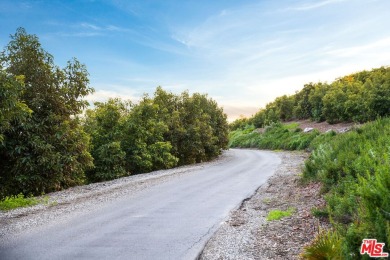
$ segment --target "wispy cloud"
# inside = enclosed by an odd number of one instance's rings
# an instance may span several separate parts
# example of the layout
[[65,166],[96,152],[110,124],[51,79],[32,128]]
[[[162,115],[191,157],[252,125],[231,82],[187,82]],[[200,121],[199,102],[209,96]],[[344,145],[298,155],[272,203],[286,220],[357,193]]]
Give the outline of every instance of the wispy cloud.
[[72,24],[59,22],[55,20],[50,20],[45,22],[45,24],[58,29],[61,30],[55,33],[50,33],[46,35],[52,35],[62,37],[97,37],[108,36],[114,33],[135,33],[134,31],[128,28],[125,28],[109,24],[107,25],[98,25],[91,23],[86,22],[74,23]]
[[[88,100],[102,101],[114,96],[135,100],[145,92],[152,94],[158,85],[177,93],[187,89],[193,92],[207,93],[225,107],[232,119],[242,114],[250,115],[279,95],[292,94],[306,83],[312,81],[331,81],[340,76],[361,70],[390,64],[390,39],[387,32],[390,25],[388,17],[390,0],[317,0],[277,1],[249,0],[237,1],[211,1],[201,4],[197,1],[160,1],[157,8],[157,1],[135,1],[117,0],[97,1],[92,4],[87,1],[61,1],[61,8],[50,2],[2,0],[0,4],[1,37],[5,38],[12,32],[8,28],[30,20],[32,32],[38,35],[49,49],[59,51],[52,54],[56,57],[71,53],[87,65],[91,75],[91,84],[97,90]],[[22,9],[19,3],[28,2],[33,8]]]
[[323,1],[315,1],[307,3],[305,3],[299,6],[290,8],[289,9],[293,10],[302,11],[306,11],[318,8],[329,5],[346,1],[349,1],[347,0],[325,0]]
[[104,34],[99,32],[58,32],[54,34],[54,35],[62,37],[81,37],[79,38],[89,37],[104,36]]
[[140,96],[131,91],[120,86],[119,87],[120,90],[118,92],[118,86],[112,86],[106,85],[105,88],[107,88],[111,87],[115,89],[117,89],[117,91],[103,90],[101,89],[96,91],[92,94],[88,95],[85,99],[92,104],[95,102],[104,102],[108,100],[108,98],[120,98],[124,100],[129,100],[133,102],[137,102],[138,101]]
[[[355,57],[362,54],[367,53],[374,54],[378,54],[378,56],[382,56],[385,54],[390,54],[390,49],[387,48],[390,47],[390,37],[385,37],[385,38],[374,41],[367,44],[360,45],[347,47],[348,48],[341,48],[328,51],[327,54],[332,55],[336,57]],[[390,57],[388,56],[384,58],[388,59]],[[382,51],[378,52],[378,49]],[[385,50],[384,54],[382,50]]]
[[95,31],[106,32],[132,32],[133,30],[112,25],[99,26],[94,24],[83,22],[82,23],[74,25],[74,27],[81,29],[91,30]]
[[[281,5],[249,5],[230,10],[226,9],[216,14],[194,27],[185,29],[181,28],[173,34],[176,40],[187,47],[190,53],[201,63],[207,64],[205,68],[203,79],[191,82],[186,85],[193,86],[203,85],[212,94],[214,89],[225,89],[224,99],[217,100],[233,115],[232,108],[240,105],[231,106],[234,101],[244,107],[253,107],[256,103],[260,108],[277,96],[284,94],[292,94],[306,83],[321,81],[331,81],[340,76],[361,70],[383,65],[390,60],[387,49],[390,45],[389,38],[384,38],[366,43],[365,34],[359,32],[368,30],[374,35],[380,33],[380,28],[373,29],[383,18],[367,17],[362,10],[361,16],[366,19],[357,19],[359,14],[351,14],[344,11],[353,8],[372,8],[361,1],[353,3],[347,0],[327,0],[318,2],[306,1],[299,6],[294,7],[284,6],[285,10],[288,8],[302,11],[309,10],[313,12],[311,16],[301,16],[294,12],[279,12]],[[345,13],[345,21],[339,18],[329,21],[329,15],[341,12]],[[326,6],[333,7],[323,11],[316,10]],[[216,72],[209,77],[207,71]],[[336,8],[336,4],[344,5]]]

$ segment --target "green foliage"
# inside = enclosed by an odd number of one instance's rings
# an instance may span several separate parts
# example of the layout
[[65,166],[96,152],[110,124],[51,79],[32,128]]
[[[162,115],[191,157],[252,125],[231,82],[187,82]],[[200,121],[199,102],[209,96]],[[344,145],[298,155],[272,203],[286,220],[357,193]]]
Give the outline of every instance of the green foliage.
[[293,96],[288,96],[284,95],[280,97],[277,97],[273,102],[268,104],[266,107],[267,110],[273,110],[277,118],[274,118],[270,117],[266,123],[268,123],[277,122],[278,120],[285,121],[293,119],[293,110],[295,102],[295,97]]
[[291,124],[286,126],[279,123],[275,123],[265,129],[264,133],[260,133],[254,130],[254,126],[248,126],[248,128],[241,130],[232,131],[229,135],[230,141],[229,143],[230,147],[251,148],[270,149],[301,150],[305,149],[309,146],[313,139],[319,136],[319,132],[315,130],[309,133],[304,133],[296,129],[298,129],[295,124]]
[[14,209],[20,207],[26,207],[35,205],[39,203],[39,202],[40,201],[33,197],[26,197],[22,194],[17,194],[19,195],[11,196],[7,196],[2,200],[0,202],[0,210],[9,210]]
[[88,73],[85,66],[75,59],[68,62],[64,69],[54,65],[54,58],[42,48],[37,36],[27,34],[23,28],[19,28],[0,56],[0,198],[16,194],[37,194],[58,190],[83,183],[109,180],[135,173],[139,173],[209,160],[217,156],[228,146],[228,127],[226,116],[216,102],[205,95],[196,93],[190,96],[187,92],[176,95],[157,88],[154,98],[145,97],[137,105],[117,99],[110,99],[104,103],[95,102],[93,109],[87,110],[81,121],[79,117],[88,104],[83,98],[94,91],[89,86]]
[[122,177],[127,175],[125,168],[125,160],[126,152],[122,151],[120,142],[113,142],[104,144],[93,150],[95,165],[94,169],[87,172],[88,181],[93,182],[104,181]]
[[330,230],[324,231],[326,230],[321,230],[314,240],[307,246],[304,247],[303,251],[300,255],[301,259],[314,260],[338,260],[345,259],[342,254],[342,240],[340,236],[337,232]]
[[[248,119],[242,116],[242,117],[234,121],[230,124],[229,125],[229,130],[232,131],[239,129],[245,128],[246,125],[248,125]],[[263,124],[261,123],[259,127]]]
[[235,121],[230,124],[230,130],[235,130],[244,128],[246,124],[254,125],[257,129],[279,121],[287,121],[295,119],[309,119],[318,122],[326,121],[330,123],[335,123],[348,121],[359,122],[366,122],[390,115],[390,67],[382,67],[368,71],[364,71],[353,74],[337,79],[330,84],[324,83],[309,83],[304,85],[303,89],[290,96],[283,96],[277,97],[274,101],[267,104],[265,108],[259,110],[256,114],[249,118],[241,118]]
[[289,208],[289,209],[285,211],[279,210],[272,210],[268,213],[267,218],[266,216],[267,221],[279,220],[283,218],[291,216],[295,211],[295,209],[293,208]]
[[12,122],[22,122],[30,115],[32,111],[28,107],[21,99],[24,88],[23,76],[15,76],[10,75],[0,67],[0,127],[0,145],[3,145],[4,137],[4,133],[12,129]]
[[170,153],[172,147],[170,143],[164,140],[164,135],[168,130],[168,128],[164,121],[159,117],[159,106],[154,104],[153,100],[145,96],[139,104],[133,107],[128,116],[124,120],[122,145],[124,150],[126,153],[126,163],[129,171],[137,173],[148,172],[154,170],[171,168],[176,166],[178,159]]
[[320,145],[325,144],[331,141],[337,134],[335,131],[331,130],[331,131],[324,133],[323,133],[319,135],[315,138],[312,141],[309,146],[309,149],[312,151],[318,148]]
[[[92,165],[92,158],[89,153],[89,137],[82,129],[79,121],[75,115],[79,114],[87,104],[82,98],[94,90],[88,86],[88,74],[84,65],[80,64],[76,59],[71,60],[64,69],[58,68],[53,61],[53,57],[44,50],[35,35],[28,35],[24,29],[19,28],[15,35],[11,35],[11,40],[2,53],[0,58],[2,70],[2,95],[9,97],[10,101],[1,104],[1,113],[6,119],[5,123],[6,127],[2,124],[2,137],[3,141],[0,147],[1,160],[0,165],[0,197],[10,194],[29,193],[36,194],[52,191],[83,183],[85,178],[84,171]],[[27,113],[31,116],[21,115]],[[11,80],[15,78],[17,82]],[[10,105],[13,109],[9,109]]]
[[226,149],[228,142],[228,127],[226,114],[224,114],[222,108],[218,107],[217,103],[203,94],[194,93],[191,97],[187,91],[178,96],[174,95],[157,87],[153,101],[159,108],[159,116],[168,127],[168,131],[164,135],[164,139],[172,144],[172,154],[179,159],[178,164],[181,165],[210,160],[221,154],[222,149]]
[[[390,157],[390,119],[384,117],[390,116],[390,67],[382,67],[368,71],[363,71],[340,78],[330,84],[324,83],[311,83],[304,85],[303,89],[291,96],[282,96],[277,98],[250,118],[243,118],[230,124],[229,147],[249,147],[265,149],[283,149],[287,150],[306,149],[313,151],[310,157],[305,163],[303,178],[307,181],[313,179],[320,180],[323,184],[323,191],[328,205],[325,211],[316,211],[317,215],[327,215],[334,226],[338,234],[342,237],[340,249],[344,257],[359,256],[359,247],[363,238],[368,237],[373,237],[390,245],[390,178],[389,173]],[[361,122],[375,121],[345,134],[337,134],[332,131],[328,133],[320,134],[316,131],[304,133],[293,125],[281,125],[278,121],[287,121],[293,119],[308,119],[319,122],[326,120],[329,124],[348,121]],[[324,254],[318,259],[330,259],[328,254]],[[255,128],[265,128],[265,131],[255,130]],[[323,234],[319,237],[329,237],[329,234]]]
[[129,114],[129,109],[130,103],[123,102],[118,99],[110,99],[105,103],[96,102],[94,110],[90,109],[86,111],[86,116],[84,120],[84,128],[91,138],[91,153],[94,159],[95,167],[87,171],[86,174],[89,182],[105,181],[128,175],[125,166],[125,158],[126,154],[123,150],[121,143],[123,136],[123,118]]
[[329,214],[326,208],[313,208],[311,211],[312,215],[318,218],[328,218],[329,216]]
[[81,121],[79,117],[88,104],[83,98],[94,91],[89,86],[88,73],[85,66],[75,59],[68,62],[65,68],[60,68],[54,64],[54,58],[42,48],[37,36],[27,34],[23,28],[19,28],[0,56],[0,198],[16,194],[37,194],[58,190],[83,183],[109,180],[135,173],[140,173],[169,168],[179,165],[205,161],[215,158],[228,146],[228,127],[226,116],[216,102],[205,95],[195,93],[191,95],[187,92],[177,96],[158,87],[153,98],[146,96],[136,105],[117,99],[110,99],[104,103],[96,102],[93,109],[87,110]]
[[84,125],[84,129],[90,134],[92,142],[92,148],[91,152],[95,160],[95,168],[88,171],[87,174],[89,181],[99,181],[112,179],[132,173],[142,173],[160,169],[168,169],[180,165],[210,160],[220,154],[222,149],[226,149],[227,141],[228,125],[226,121],[226,116],[213,100],[207,98],[207,96],[195,93],[191,97],[187,92],[177,95],[164,91],[160,86],[152,98],[145,95],[140,102],[136,105],[116,99],[111,99],[104,103],[95,103],[95,108],[87,111]]
[[329,217],[339,234],[344,238],[342,244],[344,255],[359,255],[359,247],[363,238],[373,237],[389,245],[390,241],[390,175],[389,170],[390,160],[389,156],[390,130],[390,118],[385,118],[367,124],[360,128],[344,134],[335,135],[331,138],[323,138],[322,143],[317,144],[314,151],[306,162],[303,177],[307,179],[318,179],[323,183]]

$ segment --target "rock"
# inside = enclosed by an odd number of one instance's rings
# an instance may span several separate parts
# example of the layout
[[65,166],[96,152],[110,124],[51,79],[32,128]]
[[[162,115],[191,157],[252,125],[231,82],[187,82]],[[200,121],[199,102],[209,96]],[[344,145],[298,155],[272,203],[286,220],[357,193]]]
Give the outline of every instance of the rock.
[[338,129],[338,132],[341,133],[345,133],[351,130],[351,128],[350,127],[346,127],[344,128]]
[[314,128],[312,128],[308,127],[304,129],[303,132],[306,133],[313,131]]

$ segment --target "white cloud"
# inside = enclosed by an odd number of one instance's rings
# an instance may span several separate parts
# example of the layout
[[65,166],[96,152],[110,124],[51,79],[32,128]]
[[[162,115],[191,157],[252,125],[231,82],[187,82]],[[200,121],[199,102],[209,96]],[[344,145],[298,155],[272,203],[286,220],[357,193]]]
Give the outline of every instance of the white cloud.
[[[322,1],[300,1],[300,5],[290,6],[280,4],[272,1],[220,10],[213,15],[193,26],[178,25],[172,26],[169,37],[173,42],[153,38],[151,35],[138,33],[137,41],[145,46],[173,54],[173,61],[144,71],[139,77],[133,74],[123,81],[133,86],[140,86],[149,91],[159,85],[178,94],[187,88],[192,92],[208,93],[223,107],[231,120],[241,115],[250,116],[277,96],[291,94],[302,88],[305,83],[323,81],[331,82],[338,77],[362,70],[389,64],[390,56],[390,38],[385,35],[384,31],[390,24],[375,8],[362,1],[334,0],[324,0]],[[304,11],[311,10],[308,12],[286,12],[286,10]],[[100,93],[101,97],[111,93]]]
[[[378,55],[378,58],[382,56],[385,59],[389,60],[390,51],[389,46],[390,48],[390,37],[385,37],[385,38],[374,41],[367,44],[354,46],[343,48],[331,50],[326,53],[328,54],[337,57],[355,57],[362,54],[367,53],[373,54],[373,53]],[[378,50],[382,50],[379,53]],[[385,58],[383,55],[386,54]]]
[[110,98],[120,98],[124,100],[129,100],[133,102],[137,102],[139,100],[140,96],[136,96],[134,92],[121,88],[121,90],[114,90],[119,86],[110,86],[115,89],[113,90],[106,90],[100,89],[89,95],[85,98],[91,105],[95,102],[104,102],[108,100]]
[[345,0],[326,0],[322,1],[316,1],[308,3],[306,3],[300,6],[291,8],[292,10],[305,11],[306,11],[322,7],[328,5],[337,3],[347,1]]

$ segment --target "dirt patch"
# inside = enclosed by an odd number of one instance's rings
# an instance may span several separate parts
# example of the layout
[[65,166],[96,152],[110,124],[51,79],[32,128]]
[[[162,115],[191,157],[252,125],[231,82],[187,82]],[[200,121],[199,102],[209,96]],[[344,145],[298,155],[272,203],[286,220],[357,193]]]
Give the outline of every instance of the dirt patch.
[[316,129],[321,132],[326,132],[332,130],[339,133],[340,132],[345,132],[352,128],[352,127],[359,126],[361,125],[356,123],[351,122],[347,123],[346,122],[334,124],[330,124],[326,122],[321,122],[319,123],[308,120],[298,120],[300,121],[287,122],[284,124],[297,123],[298,123],[300,128],[303,130],[307,128],[311,128]]

